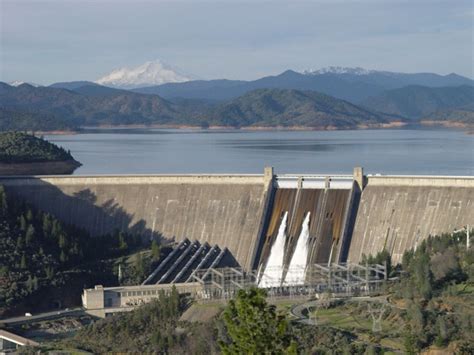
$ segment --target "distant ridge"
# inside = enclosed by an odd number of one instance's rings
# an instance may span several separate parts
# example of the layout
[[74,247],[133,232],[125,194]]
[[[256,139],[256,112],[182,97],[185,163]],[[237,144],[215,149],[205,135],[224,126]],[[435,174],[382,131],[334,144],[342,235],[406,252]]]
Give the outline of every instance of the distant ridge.
[[218,106],[205,116],[211,123],[237,127],[244,126],[287,127],[305,127],[319,129],[342,129],[363,127],[375,127],[401,120],[398,118],[372,112],[345,101],[319,93],[310,91],[302,91],[287,89],[257,89],[240,97]]
[[99,85],[95,83],[90,81],[73,81],[69,82],[59,82],[49,85],[49,87],[56,88],[68,89],[69,90],[74,90],[81,87],[86,86],[93,86],[97,85],[98,86]]
[[156,94],[168,99],[180,98],[224,101],[235,98],[253,90],[272,88],[316,91],[355,103],[359,103],[371,97],[376,96],[387,90],[399,88],[411,85],[418,85],[430,87],[458,86],[463,85],[474,85],[474,81],[456,74],[442,75],[430,73],[415,73],[411,74],[371,70],[360,68],[329,67],[314,71],[297,72],[292,70],[288,70],[278,75],[265,77],[251,81],[227,80],[191,81],[180,83],[171,83],[134,89],[135,92]]
[[[197,100],[179,100],[171,102],[156,95],[142,94],[99,86],[85,85],[73,91],[65,89],[49,87],[35,88],[28,85],[22,85],[17,88],[6,85],[0,87],[0,99],[8,112],[15,112],[17,116],[22,112],[32,113],[24,119],[31,120],[38,115],[50,115],[61,118],[67,126],[128,125],[135,124],[150,125],[205,126],[213,125],[218,126],[247,127],[259,126],[266,127],[305,127],[317,129],[343,129],[386,124],[399,118],[375,113],[348,102],[315,92],[286,89],[263,89],[255,90],[228,102],[217,105]],[[93,90],[100,90],[99,94]]]
[[375,111],[398,115],[414,119],[425,117],[437,111],[459,108],[474,103],[474,86],[463,85],[461,86],[432,88],[423,86],[410,86],[386,91],[377,96],[372,97],[362,102],[363,106]]

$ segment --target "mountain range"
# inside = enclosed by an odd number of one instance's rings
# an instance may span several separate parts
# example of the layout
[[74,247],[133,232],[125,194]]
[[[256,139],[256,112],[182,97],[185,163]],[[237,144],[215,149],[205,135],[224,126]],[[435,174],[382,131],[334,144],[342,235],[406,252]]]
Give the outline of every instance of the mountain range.
[[346,101],[313,91],[301,91],[289,89],[257,89],[237,98],[219,105],[206,112],[203,118],[213,124],[236,127],[245,126],[280,127],[303,127],[319,129],[341,129],[363,127],[378,127],[394,121],[400,121],[400,117],[390,116],[373,112],[350,103]]
[[175,125],[249,127],[255,126],[280,127],[293,127],[298,126],[322,129],[355,128],[363,126],[377,126],[400,120],[400,118],[377,113],[342,100],[317,92],[286,89],[257,89],[238,98],[217,104],[208,104],[195,100],[184,100],[177,102],[172,102],[155,95],[149,95],[95,85],[80,86],[73,90],[49,87],[35,87],[25,84],[15,87],[2,83],[0,87],[1,108],[11,114],[25,112],[36,117],[59,117],[71,127],[85,126],[142,124],[147,125]]
[[474,103],[474,86],[470,86],[466,85],[449,87],[438,87],[434,88],[415,85],[405,87],[386,91],[375,97],[371,97],[362,102],[363,106],[367,107],[373,110],[386,113],[414,119],[422,118],[441,110],[449,110],[466,106]]
[[300,73],[292,70],[288,70],[278,75],[265,77],[252,81],[228,80],[202,80],[177,83],[168,83],[156,86],[145,87],[134,89],[135,92],[159,95],[167,99],[182,98],[220,101],[235,98],[255,89],[272,88],[316,91],[355,103],[359,103],[371,97],[376,96],[388,90],[414,85],[433,87],[468,85],[474,85],[474,81],[470,79],[454,74],[444,76],[430,73],[409,74],[378,71],[368,71],[362,72],[329,70],[317,72],[307,72]]
[[[111,83],[114,79],[117,87],[101,85],[96,82],[80,81],[55,83],[47,87],[36,87],[26,84],[15,86],[0,82],[0,109],[21,118],[23,125],[35,119],[46,122],[52,127],[59,117],[66,126],[133,124],[157,125],[228,126],[240,127],[259,126],[308,127],[322,129],[349,128],[386,125],[392,122],[416,122],[426,120],[454,121],[459,117],[467,124],[474,123],[474,111],[470,106],[474,101],[474,81],[456,74],[442,75],[427,73],[410,74],[352,68],[334,67],[299,72],[288,70],[278,75],[265,77],[254,81],[232,80],[188,80],[192,77],[180,77],[175,73],[165,79],[167,67],[160,62],[150,62],[138,68],[118,70],[98,81]],[[130,89],[123,87],[133,87],[141,82],[147,82],[151,79],[156,80],[184,81]],[[7,126],[11,126],[16,121],[10,119]]]

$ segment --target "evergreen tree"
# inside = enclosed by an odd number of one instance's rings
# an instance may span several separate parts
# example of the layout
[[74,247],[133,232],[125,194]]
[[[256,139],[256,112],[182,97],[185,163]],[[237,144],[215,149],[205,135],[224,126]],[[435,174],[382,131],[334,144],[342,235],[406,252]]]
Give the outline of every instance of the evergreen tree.
[[155,261],[159,260],[161,252],[160,247],[156,241],[157,240],[153,240],[151,246],[151,253],[153,261]]
[[67,242],[66,237],[64,234],[60,234],[59,237],[58,244],[60,249],[64,250],[67,246]]
[[265,290],[254,288],[249,290],[239,290],[236,300],[231,300],[223,313],[222,319],[225,325],[226,333],[219,342],[221,349],[224,354],[273,354],[296,353],[295,344],[291,340],[288,330],[288,323],[285,317],[276,313],[275,306],[267,304]]
[[68,260],[67,255],[64,250],[61,250],[60,257],[60,259],[61,263],[65,263]]
[[31,243],[34,239],[35,234],[35,230],[33,226],[33,225],[29,224],[26,230],[25,237],[26,245],[30,245]]
[[25,245],[24,238],[20,236],[19,236],[17,240],[17,250],[21,250],[23,249]]
[[47,279],[50,280],[53,278],[54,274],[54,270],[52,266],[50,266],[46,268],[45,271]]
[[28,274],[28,278],[26,282],[26,287],[29,293],[31,293],[33,290],[33,280],[30,274],[29,276]]
[[43,214],[43,224],[42,228],[43,232],[43,236],[46,237],[50,236],[51,232],[52,226],[51,218],[49,214],[45,214],[44,216]]
[[32,222],[33,220],[33,214],[31,210],[32,209],[28,209],[27,211],[26,218],[27,222]]
[[7,212],[8,208],[6,194],[3,186],[1,184],[0,186],[0,215],[5,216]]
[[135,257],[135,266],[137,274],[137,277],[140,281],[144,279],[146,271],[145,265],[145,261],[144,260],[141,252],[138,252]]
[[33,283],[32,281],[33,287],[33,291],[36,291],[38,288],[38,279],[35,275],[33,278]]
[[122,252],[123,251],[128,249],[128,243],[127,245],[125,234],[123,232],[119,232],[118,236],[119,242],[119,248]]
[[23,269],[27,269],[27,262],[25,254],[23,254],[21,258],[20,264],[20,268]]
[[25,219],[24,215],[21,215],[20,218],[20,229],[23,231],[25,231],[27,227],[26,217]]

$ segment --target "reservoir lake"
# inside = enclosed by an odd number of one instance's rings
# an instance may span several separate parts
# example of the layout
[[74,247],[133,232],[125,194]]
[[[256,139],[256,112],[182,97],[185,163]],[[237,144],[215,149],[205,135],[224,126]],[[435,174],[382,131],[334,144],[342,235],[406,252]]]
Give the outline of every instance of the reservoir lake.
[[142,129],[86,129],[81,134],[61,135],[46,135],[46,139],[71,151],[74,158],[83,164],[74,174],[166,174],[199,173],[263,173],[264,166],[274,166],[276,173],[294,173],[351,174],[354,166],[363,166],[366,173],[430,175],[474,175],[474,136],[460,130],[436,129],[395,129],[373,130],[317,131],[274,131]]

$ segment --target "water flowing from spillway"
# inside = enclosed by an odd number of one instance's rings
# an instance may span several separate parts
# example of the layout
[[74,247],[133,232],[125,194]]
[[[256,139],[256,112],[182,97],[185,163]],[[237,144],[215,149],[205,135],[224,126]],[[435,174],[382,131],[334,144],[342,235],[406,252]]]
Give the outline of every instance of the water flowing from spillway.
[[308,254],[309,228],[310,216],[310,212],[308,212],[303,222],[301,232],[298,239],[297,244],[289,265],[284,284],[287,285],[300,285],[304,284],[307,264]]
[[285,244],[286,238],[286,228],[287,224],[288,212],[285,212],[280,225],[276,239],[272,246],[268,260],[264,271],[260,278],[259,287],[267,288],[272,287],[277,287],[281,286],[282,281],[283,269],[283,264]]

